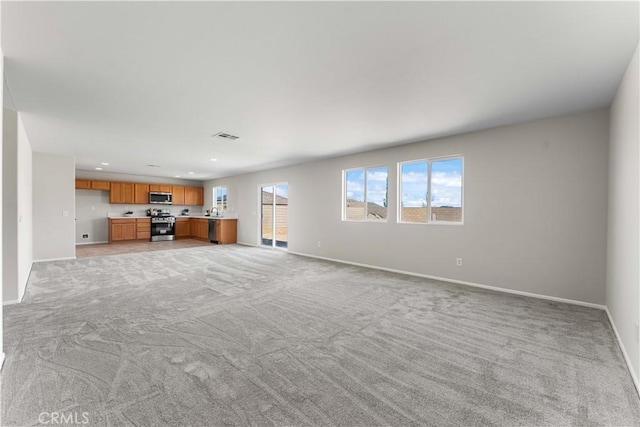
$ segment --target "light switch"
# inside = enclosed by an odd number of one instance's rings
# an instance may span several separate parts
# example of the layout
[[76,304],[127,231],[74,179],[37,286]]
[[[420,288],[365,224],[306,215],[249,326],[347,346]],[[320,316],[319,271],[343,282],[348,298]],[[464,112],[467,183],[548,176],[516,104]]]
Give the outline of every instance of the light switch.
[[64,217],[68,217],[69,215],[69,211],[66,211],[66,210],[62,212],[62,216]]

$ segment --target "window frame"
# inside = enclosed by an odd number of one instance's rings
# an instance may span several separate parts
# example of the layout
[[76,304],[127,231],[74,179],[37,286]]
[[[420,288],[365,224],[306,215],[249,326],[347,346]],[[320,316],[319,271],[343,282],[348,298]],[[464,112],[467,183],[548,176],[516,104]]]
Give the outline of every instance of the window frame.
[[[214,208],[214,207],[218,209],[218,213],[220,213],[224,210],[228,210],[228,187],[224,185],[218,185],[212,187],[212,195],[213,199],[212,208]],[[221,205],[219,208],[218,204],[217,195],[217,190],[221,188],[225,189],[224,197],[225,195],[226,199],[221,201]]]
[[[389,223],[389,170],[391,168],[387,165],[377,165],[375,166],[357,167],[353,168],[343,169],[342,174],[342,221],[358,223],[366,222],[375,223]],[[368,219],[368,212],[367,191],[368,187],[367,170],[378,169],[381,168],[386,168],[387,172],[387,189],[386,193],[387,207],[386,205],[387,213],[386,218],[382,219]],[[347,173],[349,172],[362,170],[364,175],[364,186],[363,190],[364,202],[364,219],[360,220],[347,218],[347,198],[346,200],[347,192]]]
[[[397,215],[396,219],[398,224],[424,225],[455,225],[457,226],[464,225],[465,213],[465,205],[464,188],[465,162],[464,155],[459,154],[449,155],[401,161],[397,163]],[[462,164],[461,173],[461,222],[432,220],[431,192],[432,174],[432,163],[442,161],[455,159],[460,159]],[[418,163],[426,161],[427,165],[427,217],[427,222],[414,222],[402,220],[402,166],[405,164]]]

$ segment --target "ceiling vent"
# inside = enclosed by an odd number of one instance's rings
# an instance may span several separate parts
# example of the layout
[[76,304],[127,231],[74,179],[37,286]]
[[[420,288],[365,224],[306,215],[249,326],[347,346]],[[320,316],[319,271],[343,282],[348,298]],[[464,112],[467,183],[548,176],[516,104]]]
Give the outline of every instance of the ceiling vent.
[[220,138],[228,140],[236,140],[240,138],[237,136],[222,132],[219,132],[211,136],[214,138]]
[[148,164],[145,166],[155,168],[159,168],[162,166],[158,165],[152,164]]

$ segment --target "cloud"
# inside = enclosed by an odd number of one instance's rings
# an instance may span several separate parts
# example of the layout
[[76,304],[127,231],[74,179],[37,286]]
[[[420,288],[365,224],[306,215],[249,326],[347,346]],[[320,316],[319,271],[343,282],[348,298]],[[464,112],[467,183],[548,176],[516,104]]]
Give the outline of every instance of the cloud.
[[459,173],[455,172],[450,173],[444,172],[432,172],[432,187],[435,186],[460,187],[462,182],[462,177]]
[[426,171],[425,173],[421,172],[415,172],[411,171],[413,172],[407,172],[402,174],[402,182],[403,184],[414,183],[425,183],[426,185],[427,178]]
[[387,182],[388,172],[377,171],[373,172],[371,172],[371,171],[367,173],[367,178],[368,182]]

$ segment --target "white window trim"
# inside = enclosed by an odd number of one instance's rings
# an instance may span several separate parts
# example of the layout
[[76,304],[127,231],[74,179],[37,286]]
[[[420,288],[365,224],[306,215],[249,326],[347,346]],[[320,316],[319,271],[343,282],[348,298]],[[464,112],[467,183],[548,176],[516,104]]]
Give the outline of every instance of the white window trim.
[[[342,222],[363,223],[388,223],[389,215],[389,193],[388,189],[389,177],[389,165],[379,165],[377,166],[371,166],[351,168],[343,170],[342,179]],[[368,219],[367,184],[367,171],[371,169],[379,169],[382,168],[387,168],[387,217],[383,219]],[[346,176],[349,171],[357,171],[362,169],[364,172],[364,187],[363,191],[364,199],[365,216],[363,220],[346,219]]]
[[[465,215],[465,199],[464,195],[465,187],[464,181],[465,169],[465,160],[463,154],[451,155],[401,161],[397,163],[397,224],[422,225],[448,225],[459,226],[464,225]],[[459,159],[462,161],[461,180],[461,222],[431,220],[431,163],[435,161],[451,160],[453,159]],[[409,163],[417,163],[420,162],[427,162],[427,221],[425,222],[418,222],[402,221],[402,165]]]

